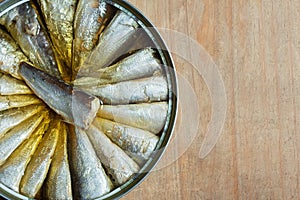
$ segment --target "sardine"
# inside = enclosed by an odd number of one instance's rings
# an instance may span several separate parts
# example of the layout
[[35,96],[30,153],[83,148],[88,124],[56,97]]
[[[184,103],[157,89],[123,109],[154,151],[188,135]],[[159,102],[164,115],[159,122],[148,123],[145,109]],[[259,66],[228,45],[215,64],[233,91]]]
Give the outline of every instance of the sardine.
[[9,110],[7,109],[22,107],[35,104],[39,104],[43,102],[42,101],[34,95],[10,95],[8,96],[0,96],[0,111]]
[[23,122],[14,128],[10,130],[1,138],[0,139],[0,165],[2,165],[5,161],[20,144],[31,136],[35,130],[43,120],[45,122],[44,123],[48,122],[46,116],[49,114],[46,112],[41,112],[43,113],[38,113]]
[[113,122],[112,121],[100,118],[96,118],[93,124],[104,133],[116,144],[120,147],[141,166],[148,160],[151,155],[154,151],[159,139],[159,137],[147,131],[122,124]]
[[113,8],[103,0],[79,0],[75,15],[74,28],[73,54],[73,72],[75,76],[78,70],[82,65],[85,60],[90,53],[95,47],[98,41],[99,36],[109,20],[113,14]]
[[99,99],[93,96],[81,91],[75,89],[71,86],[60,80],[55,77],[51,76],[44,72],[40,70],[33,67],[26,63],[21,63],[19,72],[20,74],[28,85],[35,93],[39,97],[51,108],[57,113],[63,117],[66,122],[76,125],[84,129],[87,129],[95,117],[100,105]]
[[33,94],[32,90],[22,81],[16,79],[8,75],[7,75],[0,73],[0,95],[11,95],[28,94]]
[[27,106],[25,107],[12,109],[0,112],[0,138],[9,130],[14,127],[18,125],[25,120],[39,112],[46,107],[42,105],[30,105],[32,106]]
[[106,67],[110,65],[118,58],[128,52],[129,47],[133,45],[134,41],[134,35],[135,31],[138,27],[138,24],[132,17],[121,11],[118,11],[117,13],[110,23],[106,28],[101,35],[99,39],[99,43],[91,53],[80,70],[79,75],[81,74],[81,70],[83,70],[83,73],[87,73]]
[[61,127],[59,132],[59,136],[57,145],[49,171],[44,187],[44,192],[45,198],[55,200],[59,199],[64,200],[69,200],[73,199],[72,194],[71,177],[68,158],[67,149],[67,125],[63,123],[61,123]]
[[73,35],[73,24],[75,11],[77,0],[63,0],[65,1],[57,0],[37,0],[40,6],[52,40],[54,48],[58,52],[59,56],[57,56],[65,68],[65,72],[62,72],[63,76],[70,76],[71,74],[72,51]]
[[19,188],[21,180],[24,174],[25,170],[35,151],[36,151],[39,144],[45,131],[47,128],[47,123],[41,123],[31,137],[27,140],[22,143],[11,155],[8,159],[0,168],[0,182],[17,192],[19,192]]
[[81,87],[86,91],[94,95],[99,97],[105,104],[119,104],[142,103],[161,101],[165,101],[168,97],[168,88],[166,79],[162,76],[155,76],[146,78],[129,81],[121,82],[114,84],[109,84],[101,86],[89,87]]
[[29,60],[27,58],[19,48],[18,46],[10,35],[1,29],[0,30],[0,70],[5,73],[7,73],[14,77],[18,79],[22,79],[21,78],[18,73],[19,66],[20,62]]
[[105,134],[93,125],[87,130],[87,134],[94,148],[97,155],[105,167],[107,172],[112,178],[114,185],[118,186],[124,183],[132,177],[136,173],[139,171],[139,167],[122,149],[113,143],[111,141]]
[[112,183],[106,174],[99,159],[96,154],[94,149],[88,137],[85,132],[78,128],[70,127],[70,132],[68,144],[68,149],[70,158],[70,165],[72,177],[73,185],[72,184],[74,199],[94,199],[99,197],[109,192],[113,187]]
[[0,24],[4,25],[18,44],[24,53],[30,60],[34,65],[40,67],[47,72],[52,75],[59,77],[59,73],[52,46],[46,32],[45,28],[39,23],[37,14],[33,8],[30,3],[25,3],[11,10],[0,19]]
[[48,129],[45,133],[38,148],[34,154],[33,154],[32,158],[29,162],[21,181],[20,188],[20,192],[25,195],[33,199],[39,191],[47,175],[55,149],[57,144],[59,133],[60,124],[61,122],[57,120],[53,120],[50,124]]
[[83,77],[75,80],[73,85],[87,87],[104,85],[105,84],[117,83],[118,82],[136,79],[147,77],[151,76],[155,74],[161,74],[161,69],[160,62],[153,56],[154,52],[151,48],[147,48],[137,52],[115,64],[109,67],[100,69],[84,76],[88,77]]
[[116,106],[104,105],[99,110],[97,114],[98,117],[107,119],[112,120],[116,122],[124,124],[138,128],[149,131],[155,134],[159,133],[164,127],[168,111],[168,103],[164,102],[156,102],[158,103],[142,104],[120,105]]

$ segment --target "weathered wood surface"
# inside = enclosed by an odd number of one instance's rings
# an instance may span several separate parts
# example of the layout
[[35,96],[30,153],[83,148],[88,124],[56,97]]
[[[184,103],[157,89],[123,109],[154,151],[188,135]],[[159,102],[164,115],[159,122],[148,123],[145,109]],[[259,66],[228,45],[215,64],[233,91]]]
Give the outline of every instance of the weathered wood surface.
[[[154,172],[138,187],[123,198],[127,200],[136,199],[150,200],[155,199],[284,199],[300,199],[300,186],[299,182],[300,162],[300,67],[300,0],[294,0],[188,0],[129,0],[139,9],[158,27],[171,29],[183,33],[196,40],[211,56],[218,67],[224,80],[227,97],[227,117],[221,137],[215,148],[208,157],[202,160],[199,157],[200,146],[212,115],[210,93],[202,77],[184,60],[175,55],[178,73],[191,84],[199,100],[197,103],[200,113],[199,127],[196,132],[196,136],[188,146],[191,129],[184,127],[187,121],[181,117],[185,111],[180,109],[187,106],[180,105],[178,121],[174,135],[173,141]],[[188,102],[184,96],[181,103]],[[183,153],[178,159],[174,160],[181,153]],[[175,44],[179,41],[171,41]]]

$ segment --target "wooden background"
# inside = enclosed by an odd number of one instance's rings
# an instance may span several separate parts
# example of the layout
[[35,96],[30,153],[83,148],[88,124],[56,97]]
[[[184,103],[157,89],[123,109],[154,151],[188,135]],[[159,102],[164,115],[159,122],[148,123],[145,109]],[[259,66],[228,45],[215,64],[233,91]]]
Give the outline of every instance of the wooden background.
[[[198,41],[211,56],[218,67],[224,80],[228,101],[226,122],[220,139],[215,148],[207,158],[200,160],[199,153],[202,139],[211,117],[211,102],[208,89],[201,76],[196,73],[185,61],[175,56],[178,73],[184,75],[193,87],[199,100],[197,105],[190,105],[199,108],[200,114],[199,128],[195,137],[190,145],[185,144],[184,138],[189,138],[189,133],[180,127],[184,110],[180,109],[177,126],[174,135],[173,143],[162,158],[160,166],[138,187],[123,198],[125,200],[182,199],[300,199],[299,167],[300,157],[300,122],[300,4],[300,0],[146,0],[129,0],[139,9],[158,27],[167,28],[181,32]],[[169,165],[164,167],[172,159],[182,152],[180,157]]]

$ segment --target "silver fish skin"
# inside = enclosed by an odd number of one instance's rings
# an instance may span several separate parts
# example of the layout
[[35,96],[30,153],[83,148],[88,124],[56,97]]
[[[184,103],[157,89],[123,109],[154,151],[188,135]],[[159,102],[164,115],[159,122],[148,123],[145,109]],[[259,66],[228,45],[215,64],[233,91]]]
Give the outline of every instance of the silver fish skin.
[[110,23],[103,32],[99,38],[99,42],[95,49],[91,53],[82,67],[79,72],[80,75],[84,69],[83,73],[87,72],[91,72],[108,66],[112,64],[115,60],[126,53],[129,47],[133,45],[134,37],[135,30],[138,28],[138,24],[132,17],[121,11],[118,11],[117,13]]
[[139,79],[111,84],[101,86],[89,87],[84,87],[84,90],[94,95],[99,97],[105,104],[112,104],[114,105],[119,104],[142,103],[162,101],[166,100],[168,97],[168,87],[166,79],[162,76],[155,76],[147,78]]
[[159,140],[159,137],[147,131],[122,124],[118,123],[108,120],[100,118],[96,118],[93,124],[104,133],[116,144],[120,147],[136,162],[141,166],[148,160],[151,155],[154,151],[157,144]]
[[33,8],[30,3],[25,3],[11,10],[0,19],[0,23],[5,26],[16,42],[17,42],[24,53],[30,60],[34,65],[39,67],[47,72],[53,76],[60,77],[60,76],[57,64],[55,60],[55,57],[50,40],[47,35],[47,33],[43,26],[39,23],[37,14]]
[[75,76],[79,69],[82,65],[87,57],[90,53],[95,47],[97,43],[99,36],[101,32],[101,27],[106,23],[105,19],[109,17],[111,8],[112,7],[103,0],[79,0],[76,10],[75,18],[74,23],[74,30],[73,53],[73,72]]
[[29,138],[20,145],[11,155],[8,159],[0,168],[0,182],[15,191],[18,192],[20,191],[19,188],[21,181],[27,166],[31,159],[34,153],[37,149],[39,144],[46,129],[48,124],[48,121],[43,121],[38,127],[31,137]]
[[45,198],[52,200],[62,199],[65,200],[71,200],[73,199],[72,194],[71,175],[69,165],[67,149],[67,136],[68,132],[66,123],[61,123],[61,125],[57,146],[54,154],[44,187],[43,189],[45,194]]
[[2,111],[14,108],[22,107],[31,105],[36,104],[40,104],[43,102],[34,95],[10,95],[8,96],[0,96],[0,111]]
[[94,119],[98,110],[100,106],[100,102],[98,98],[81,91],[75,89],[61,80],[49,75],[46,73],[26,63],[21,63],[19,72],[29,87],[34,91],[36,95],[40,98],[51,108],[58,114],[62,116],[66,122],[73,124],[82,128],[87,129]]
[[13,39],[9,34],[4,31],[5,30],[0,29],[0,70],[5,73],[7,73],[14,77],[14,78],[21,79],[21,78],[18,73],[19,66],[20,62],[24,61],[28,61],[27,57],[25,56]]
[[48,112],[44,112],[42,113],[38,113],[23,122],[14,128],[9,131],[1,138],[0,139],[0,165],[2,165],[5,161],[21,143],[30,137],[38,126],[43,120],[46,116]]
[[154,54],[154,50],[150,48],[147,48],[136,52],[128,57],[109,67],[100,69],[89,74],[83,75],[88,77],[82,77],[74,81],[74,85],[86,87],[97,86],[125,81],[142,78],[151,76],[155,74],[161,74],[161,66],[160,61],[155,58],[153,54]]
[[118,186],[124,183],[131,178],[134,174],[138,172],[140,168],[121,148],[116,145],[100,130],[93,125],[87,130],[87,134],[94,148],[97,155],[105,167],[107,172],[112,178],[114,185]]
[[84,131],[80,129],[72,127],[70,127],[70,132],[68,144],[68,149],[70,158],[70,167],[72,175],[72,181],[73,195],[75,199],[93,199],[98,198],[109,192],[114,188],[110,180],[106,174],[99,159],[96,154],[94,149],[88,137]]
[[20,188],[20,192],[25,195],[31,198],[35,198],[37,194],[40,190],[43,184],[48,172],[57,143],[59,134],[60,121],[56,120],[51,121],[49,127],[45,133],[37,149],[33,155],[26,169],[21,181]]
[[98,117],[108,119],[113,121],[131,126],[145,130],[146,130],[152,133],[157,134],[162,130],[165,124],[168,111],[168,102],[158,102],[156,103],[145,103],[141,104],[121,105],[103,105],[99,110],[97,114]]
[[32,90],[26,85],[24,81],[18,80],[8,75],[1,73],[0,74],[0,95],[16,95],[29,94],[33,94]]
[[73,24],[75,11],[77,0],[63,0],[65,1],[57,0],[38,0],[38,4],[40,5],[42,12],[44,18],[51,37],[52,42],[55,49],[59,54],[59,59],[65,63],[64,66],[70,68],[71,68],[72,56],[73,31]]
[[32,106],[27,106],[25,107],[12,109],[0,112],[0,138],[9,130],[14,127],[18,125],[25,120],[39,112],[46,107],[42,105],[30,105]]

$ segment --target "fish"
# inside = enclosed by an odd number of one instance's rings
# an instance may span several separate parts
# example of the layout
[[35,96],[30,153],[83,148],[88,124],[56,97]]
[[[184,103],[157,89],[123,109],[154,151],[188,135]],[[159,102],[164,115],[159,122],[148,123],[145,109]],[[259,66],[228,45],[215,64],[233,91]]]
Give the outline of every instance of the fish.
[[137,163],[136,163],[119,147],[110,140],[102,131],[97,128],[92,124],[86,132],[94,148],[97,155],[106,169],[107,173],[112,177],[111,179],[116,187],[117,186],[121,185],[127,181],[137,173],[140,169]]
[[40,123],[40,124],[31,137],[24,141],[11,155],[8,159],[0,168],[0,182],[2,183],[13,190],[17,192],[20,192],[19,188],[23,176],[27,166],[31,159],[34,153],[37,149],[42,139],[42,137],[46,129],[47,129],[48,123]]
[[112,105],[120,104],[143,103],[162,101],[167,100],[168,96],[168,85],[166,79],[162,76],[154,76],[150,77],[128,81],[121,82],[113,84],[109,84],[105,85],[92,87],[81,87],[79,86],[77,87],[83,89],[89,93],[98,97],[99,97],[104,104],[114,104]]
[[98,198],[109,192],[113,189],[113,185],[111,181],[105,172],[99,159],[96,154],[94,149],[87,135],[83,130],[79,128],[75,128],[74,126],[70,126],[70,130],[68,140],[68,147],[71,173],[72,175],[72,179],[73,197],[76,199],[93,199]]
[[21,4],[21,5],[11,10],[0,18],[0,24],[6,28],[13,38],[18,44],[24,53],[34,65],[39,67],[47,72],[53,76],[60,77],[60,75],[51,43],[46,30],[40,22],[39,24],[38,16],[35,10],[28,1],[28,3]]
[[104,28],[111,19],[113,15],[114,11],[113,7],[105,2],[104,0],[79,0],[76,10],[74,24],[74,30],[73,53],[73,59],[72,63],[73,69],[73,73],[75,76],[82,65],[90,53],[96,46],[100,35]]
[[32,90],[25,84],[25,82],[14,78],[8,75],[1,73],[0,74],[0,95],[16,95],[29,94],[33,94]]
[[96,118],[93,124],[95,126],[108,136],[111,140],[121,148],[136,162],[141,166],[147,161],[155,150],[157,144],[159,140],[159,137],[148,131],[132,127],[101,118]]
[[49,125],[49,127],[45,133],[37,149],[33,155],[26,169],[21,181],[20,186],[20,193],[27,196],[31,198],[35,198],[35,197],[40,190],[43,184],[48,172],[51,162],[58,140],[60,124],[60,120],[52,120]]
[[68,127],[65,123],[61,123],[58,141],[56,149],[54,153],[50,168],[48,173],[47,178],[43,187],[45,198],[54,200],[59,199],[68,200],[72,200],[72,194],[71,175],[68,158],[67,147],[67,143]]
[[14,128],[13,128],[6,133],[1,139],[0,137],[0,165],[2,165],[5,161],[21,143],[29,138],[33,133],[40,123],[48,123],[47,119],[48,113],[47,111],[43,111],[36,114],[28,119],[24,121]]
[[135,31],[138,27],[137,21],[127,14],[122,11],[118,11],[112,20],[102,33],[100,36],[99,41],[97,45],[89,55],[80,69],[78,73],[79,75],[82,73],[89,73],[97,70],[101,68],[104,68],[110,65],[118,58],[125,54],[129,48],[129,47],[133,45],[135,37],[134,36]]
[[151,76],[157,74],[155,75],[161,74],[161,65],[159,60],[154,57],[155,52],[152,48],[148,48],[137,51],[128,57],[109,67],[100,69],[84,76],[74,80],[74,85],[76,86],[89,87],[100,86],[105,84],[109,84],[136,79],[147,77]]
[[1,29],[0,30],[0,68],[1,72],[9,74],[15,78],[20,79],[22,79],[21,78],[18,73],[19,66],[20,62],[24,61],[28,61],[27,57],[25,56],[11,36],[5,31]]
[[26,107],[10,109],[5,111],[1,111],[0,114],[0,138],[9,130],[14,127],[18,125],[22,122],[44,109],[45,109],[45,106],[41,105],[31,105]]
[[34,95],[10,95],[8,96],[0,96],[0,111],[8,110],[9,109],[22,107],[31,105],[36,104],[42,104],[42,101]]
[[38,4],[41,8],[44,19],[52,41],[54,46],[55,52],[58,52],[58,56],[56,56],[60,61],[64,67],[64,72],[61,73],[64,79],[71,76],[72,56],[73,34],[73,24],[77,0],[63,0],[65,1],[57,0],[38,0]]
[[142,129],[150,132],[154,134],[158,134],[163,128],[165,124],[168,112],[168,102],[157,102],[155,103],[144,103],[140,104],[120,105],[103,105],[99,110],[97,114],[97,118],[98,117],[111,120],[120,123],[130,126]]
[[100,102],[98,98],[92,95],[90,95],[82,91],[75,89],[70,85],[61,80],[42,71],[26,63],[21,63],[19,72],[22,77],[30,88],[33,90],[36,95],[40,98],[51,108],[58,114],[62,116],[66,122],[73,124],[84,129],[87,129],[91,123],[93,121],[100,106]]

